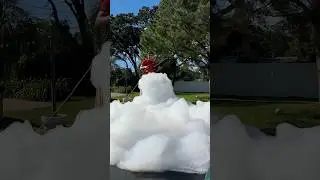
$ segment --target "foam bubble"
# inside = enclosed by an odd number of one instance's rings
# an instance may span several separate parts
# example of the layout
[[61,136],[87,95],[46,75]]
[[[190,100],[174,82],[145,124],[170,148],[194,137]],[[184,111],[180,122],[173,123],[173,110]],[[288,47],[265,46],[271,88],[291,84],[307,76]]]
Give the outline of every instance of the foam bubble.
[[139,82],[139,87],[142,94],[137,97],[131,102],[123,104],[116,102],[111,103],[111,116],[110,137],[120,150],[126,152],[124,156],[118,152],[114,151],[110,155],[112,160],[111,164],[115,164],[115,160],[118,160],[117,166],[124,169],[132,171],[175,171],[199,173],[204,173],[209,168],[210,156],[209,149],[210,125],[210,106],[208,102],[199,102],[195,105],[189,104],[186,100],[177,98],[174,93],[172,83],[168,78],[166,74],[156,73],[152,73],[142,76]]

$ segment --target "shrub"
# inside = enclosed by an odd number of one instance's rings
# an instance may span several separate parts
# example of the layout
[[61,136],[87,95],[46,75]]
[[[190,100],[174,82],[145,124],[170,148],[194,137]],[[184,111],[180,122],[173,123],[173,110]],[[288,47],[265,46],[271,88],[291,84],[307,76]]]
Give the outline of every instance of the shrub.
[[[49,79],[30,79],[24,80],[12,79],[14,80],[7,81],[5,85],[4,93],[5,97],[10,98],[14,98],[35,101],[47,101],[51,100],[51,80]],[[71,92],[72,88],[72,83],[70,79],[63,78],[59,78],[56,82],[56,97],[58,101],[63,99]]]
[[111,92],[120,93],[130,93],[132,91],[132,87],[130,86],[124,87],[126,86],[114,86],[111,88]]
[[23,87],[20,89],[18,89],[14,96],[14,98],[27,100],[38,101],[48,101],[50,98],[50,93],[49,95],[50,89],[50,81],[46,79],[40,79],[38,80],[30,80],[23,82]]
[[17,92],[21,89],[22,89],[23,86],[25,82],[25,80],[20,80],[20,81],[16,79],[12,79],[10,80],[5,82],[4,87],[4,96],[10,98],[14,97]]

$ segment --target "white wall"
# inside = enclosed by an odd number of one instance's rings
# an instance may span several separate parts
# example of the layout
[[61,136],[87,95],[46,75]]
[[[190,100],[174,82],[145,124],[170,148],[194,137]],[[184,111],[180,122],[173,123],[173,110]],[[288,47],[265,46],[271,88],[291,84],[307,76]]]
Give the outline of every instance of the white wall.
[[211,94],[222,95],[249,96],[281,97],[293,97],[314,98],[318,98],[318,80],[317,76],[318,72],[316,63],[244,63],[212,63],[210,72],[213,76]]
[[205,81],[176,81],[174,84],[174,90],[177,92],[200,92],[210,93],[209,82]]

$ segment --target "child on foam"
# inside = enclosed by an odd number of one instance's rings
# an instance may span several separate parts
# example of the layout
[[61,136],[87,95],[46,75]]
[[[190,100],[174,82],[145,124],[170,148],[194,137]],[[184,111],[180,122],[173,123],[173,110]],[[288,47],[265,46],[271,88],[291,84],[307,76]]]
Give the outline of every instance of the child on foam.
[[151,57],[149,56],[144,59],[143,60],[141,63],[140,68],[142,70],[143,74],[146,74],[151,73],[156,71],[155,62],[155,61],[154,57]]
[[[156,71],[155,58],[153,57],[148,56],[142,60],[140,67],[140,70],[144,73],[142,74],[146,74],[151,73]],[[142,93],[140,90],[140,95],[142,95]]]

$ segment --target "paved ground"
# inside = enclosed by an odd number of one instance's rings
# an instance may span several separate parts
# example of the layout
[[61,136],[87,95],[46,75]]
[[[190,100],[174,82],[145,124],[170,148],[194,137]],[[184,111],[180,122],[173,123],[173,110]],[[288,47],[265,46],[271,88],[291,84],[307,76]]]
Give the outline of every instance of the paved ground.
[[204,175],[189,174],[173,172],[159,173],[134,173],[122,170],[115,167],[110,167],[110,180],[177,180],[181,179],[182,180],[202,180],[204,179]]

